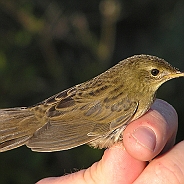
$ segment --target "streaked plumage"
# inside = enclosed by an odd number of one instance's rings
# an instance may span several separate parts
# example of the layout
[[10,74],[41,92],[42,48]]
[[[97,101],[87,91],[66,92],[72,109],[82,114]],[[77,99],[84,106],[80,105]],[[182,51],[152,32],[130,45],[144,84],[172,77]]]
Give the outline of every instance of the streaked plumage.
[[24,108],[13,108],[0,110],[0,152],[6,151],[24,145],[26,145],[34,151],[45,151],[43,152],[66,150],[84,144],[88,144],[94,147],[103,148],[109,147],[116,142],[122,140],[122,132],[129,123],[143,115],[149,109],[155,98],[155,94],[160,85],[170,79],[182,76],[184,75],[165,61],[154,56],[144,55],[138,55],[126,59],[120,62],[116,65],[105,72],[88,81],[65,90],[51,97],[40,103],[30,107]]

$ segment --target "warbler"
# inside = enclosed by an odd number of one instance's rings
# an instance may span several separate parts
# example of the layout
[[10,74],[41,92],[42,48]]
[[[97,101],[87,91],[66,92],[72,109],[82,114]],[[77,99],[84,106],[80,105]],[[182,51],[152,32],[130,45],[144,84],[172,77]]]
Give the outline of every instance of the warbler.
[[115,143],[122,140],[122,134],[127,125],[147,112],[155,99],[157,89],[165,82],[173,78],[183,77],[184,73],[173,67],[164,60],[155,56],[145,55],[135,55],[119,62],[119,63],[103,73],[88,81],[65,90],[33,106],[3,109],[0,110],[0,152],[2,152],[16,148],[20,146],[25,145],[34,151],[43,152],[50,152],[70,149],[84,144],[88,144],[93,147],[98,148],[107,148],[111,146]]

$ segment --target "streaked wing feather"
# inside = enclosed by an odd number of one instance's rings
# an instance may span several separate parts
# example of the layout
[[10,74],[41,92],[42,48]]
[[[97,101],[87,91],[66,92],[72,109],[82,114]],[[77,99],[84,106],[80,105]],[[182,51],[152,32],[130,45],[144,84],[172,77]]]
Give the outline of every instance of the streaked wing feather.
[[34,151],[47,151],[47,152],[51,151],[55,151],[66,150],[86,143],[94,139],[96,138],[94,137],[90,137],[86,134],[93,129],[94,123],[84,122],[83,123],[83,124],[73,122],[72,124],[74,124],[72,126],[66,122],[60,121],[54,122],[56,121],[50,121],[47,125],[36,132],[35,132],[34,136],[30,139],[26,145]]
[[119,97],[113,101],[113,100],[107,101],[109,100],[104,101],[104,95],[95,97],[94,98],[92,94],[88,99],[83,92],[75,87],[64,91],[44,101],[40,106],[43,105],[47,106],[46,114],[48,121],[46,125],[35,132],[32,138],[28,141],[27,146],[36,151],[52,151],[65,150],[87,143],[111,132],[117,128],[126,124],[132,117],[136,111],[139,103],[132,102],[126,97]]

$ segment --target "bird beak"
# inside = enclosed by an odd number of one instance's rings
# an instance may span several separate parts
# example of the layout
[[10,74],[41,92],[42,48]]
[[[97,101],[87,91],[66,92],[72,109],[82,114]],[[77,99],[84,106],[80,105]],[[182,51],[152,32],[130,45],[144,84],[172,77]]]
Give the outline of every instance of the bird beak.
[[172,73],[168,75],[168,78],[172,79],[173,78],[184,77],[184,72],[178,71],[173,73]]

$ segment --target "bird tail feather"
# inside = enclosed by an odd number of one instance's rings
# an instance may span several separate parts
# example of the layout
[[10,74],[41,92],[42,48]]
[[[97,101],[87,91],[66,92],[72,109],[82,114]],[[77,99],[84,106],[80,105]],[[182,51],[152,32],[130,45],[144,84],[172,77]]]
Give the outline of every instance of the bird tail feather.
[[37,128],[36,124],[38,124],[38,120],[35,117],[33,112],[32,112],[27,108],[21,107],[23,108],[17,108],[1,109],[0,112],[0,152],[2,152],[16,148],[25,144],[32,136],[36,128]]

